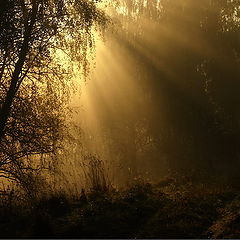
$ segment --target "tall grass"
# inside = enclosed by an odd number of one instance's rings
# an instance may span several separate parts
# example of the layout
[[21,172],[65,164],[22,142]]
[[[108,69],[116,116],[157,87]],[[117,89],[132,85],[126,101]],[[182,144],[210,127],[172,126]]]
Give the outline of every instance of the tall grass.
[[83,164],[82,165],[83,173],[84,171],[85,180],[87,184],[92,191],[96,191],[105,192],[109,190],[111,186],[111,185],[105,166],[104,162],[100,158],[95,155],[93,155],[89,154],[91,155],[86,155],[84,159],[85,160]]

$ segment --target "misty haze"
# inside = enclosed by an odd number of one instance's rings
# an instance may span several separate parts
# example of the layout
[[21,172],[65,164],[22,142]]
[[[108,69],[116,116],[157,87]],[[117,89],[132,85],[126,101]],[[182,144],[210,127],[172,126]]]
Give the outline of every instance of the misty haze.
[[13,0],[0,0],[0,228],[0,238],[221,238],[240,238],[240,110],[238,106],[240,99],[240,0],[234,0]]

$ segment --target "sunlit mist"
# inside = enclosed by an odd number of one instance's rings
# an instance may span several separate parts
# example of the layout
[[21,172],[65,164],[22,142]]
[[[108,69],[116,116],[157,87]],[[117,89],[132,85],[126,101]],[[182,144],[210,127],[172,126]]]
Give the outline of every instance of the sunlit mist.
[[0,0],[0,221],[1,238],[40,238],[116,239],[238,239],[240,235],[239,227],[240,187],[240,109],[238,105],[240,101],[240,0],[30,0]]
[[[201,159],[210,157],[214,161],[208,146],[213,143],[205,144],[203,130],[208,123],[217,117],[220,124],[224,124],[219,112],[221,107],[216,96],[210,96],[211,80],[207,78],[206,59],[214,59],[218,65],[226,64],[226,59],[225,51],[215,47],[211,34],[207,32],[207,27],[215,27],[212,23],[204,29],[204,14],[209,10],[208,14],[214,14],[218,6],[201,6],[191,1],[167,2],[155,1],[121,1],[114,7],[108,5],[108,12],[114,19],[112,27],[106,31],[103,39],[95,32],[96,42],[96,48],[89,78],[81,87],[81,94],[73,100],[73,105],[80,109],[74,119],[83,131],[83,145],[93,154],[99,157],[105,164],[109,177],[114,184],[123,184],[137,177],[144,177],[154,180],[161,178],[172,169],[182,170],[187,169],[193,170],[197,166],[207,167],[207,163]],[[169,19],[161,16],[168,13]],[[196,22],[203,18],[202,22]]]

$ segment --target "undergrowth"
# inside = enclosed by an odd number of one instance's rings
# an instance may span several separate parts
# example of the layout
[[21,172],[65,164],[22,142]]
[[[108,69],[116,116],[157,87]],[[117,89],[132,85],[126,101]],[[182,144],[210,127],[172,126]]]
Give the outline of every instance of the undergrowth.
[[167,178],[156,184],[153,184],[142,181],[138,181],[129,188],[122,190],[111,188],[98,188],[87,191],[83,189],[81,195],[74,198],[67,196],[62,192],[43,196],[37,199],[31,204],[17,204],[11,198],[11,202],[1,201],[0,212],[0,233],[2,238],[240,238],[240,195],[238,190],[225,186],[220,186],[213,184],[194,183],[189,180]]

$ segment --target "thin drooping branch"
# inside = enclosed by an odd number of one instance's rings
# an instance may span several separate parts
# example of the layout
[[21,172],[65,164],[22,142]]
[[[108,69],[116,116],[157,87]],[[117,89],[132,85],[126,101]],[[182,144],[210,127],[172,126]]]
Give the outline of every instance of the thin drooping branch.
[[29,47],[29,42],[31,38],[31,33],[34,25],[38,10],[38,5],[39,5],[36,0],[35,2],[34,0],[32,10],[31,19],[29,24],[25,30],[24,38],[20,53],[19,52],[19,57],[17,62],[16,63],[14,71],[12,75],[10,87],[9,88],[4,102],[1,108],[0,113],[0,142],[2,141],[1,140],[4,135],[4,131],[9,115],[10,117],[12,102],[13,104],[14,97],[17,91],[17,86],[22,69],[23,66],[25,62]]

